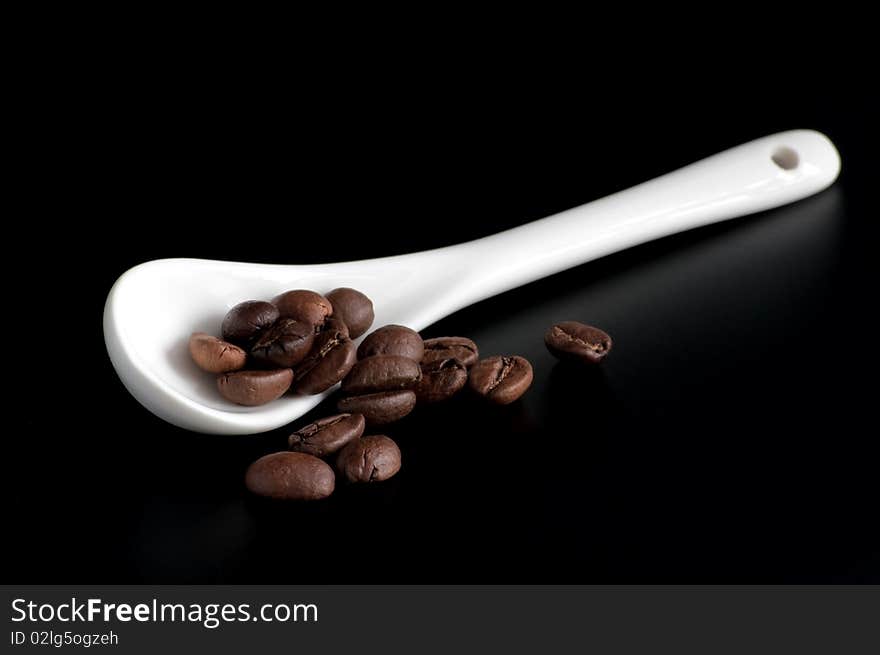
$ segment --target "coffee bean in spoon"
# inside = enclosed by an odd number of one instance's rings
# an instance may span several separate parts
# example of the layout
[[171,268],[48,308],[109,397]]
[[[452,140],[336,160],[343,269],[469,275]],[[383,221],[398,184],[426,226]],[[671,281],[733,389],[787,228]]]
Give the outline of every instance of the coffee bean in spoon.
[[364,431],[365,419],[363,415],[354,413],[345,413],[320,419],[301,428],[292,434],[288,441],[290,451],[304,452],[319,457],[323,457],[335,453],[350,442],[360,437]]
[[254,360],[261,365],[275,368],[292,367],[304,359],[310,351],[315,339],[315,333],[314,328],[311,324],[288,318],[282,318],[260,336],[251,348],[250,353]]
[[323,296],[313,291],[307,290],[290,290],[275,297],[272,302],[277,307],[281,318],[290,318],[308,323],[314,326],[321,324],[325,319],[333,313],[333,308],[330,302]]
[[468,371],[464,364],[456,359],[449,358],[421,363],[422,377],[414,389],[417,399],[419,403],[436,403],[450,398],[463,388],[468,379]]
[[407,357],[394,355],[377,355],[357,362],[343,381],[341,388],[344,393],[353,395],[385,391],[408,389],[414,387],[418,382],[421,376],[421,371],[418,362]]
[[559,359],[579,362],[589,364],[596,364],[603,360],[612,348],[612,341],[610,336],[601,329],[582,323],[574,321],[567,321],[555,325],[548,329],[544,338],[548,350]]
[[424,345],[421,337],[417,332],[407,327],[393,324],[381,327],[368,335],[360,345],[357,352],[359,360],[379,355],[395,355],[409,358],[417,362],[421,361],[424,351]]
[[336,461],[337,470],[350,482],[376,482],[386,480],[394,475],[401,469],[401,453],[396,443],[388,437],[383,435],[372,435],[353,441],[340,451]]
[[529,387],[533,379],[533,373],[531,365],[526,359],[518,356],[495,356],[480,361],[470,369],[468,383],[471,390],[477,394],[496,404],[504,405],[513,402],[522,396]]
[[245,484],[249,491],[260,496],[282,500],[317,500],[330,496],[335,489],[335,473],[327,463],[312,455],[299,452],[279,452],[264,456],[250,465],[245,476]]
[[468,368],[478,361],[479,355],[478,348],[472,340],[462,337],[439,337],[430,339],[424,340],[424,353],[421,361],[423,365],[448,359],[456,359]]
[[273,325],[279,317],[279,311],[273,304],[263,301],[250,300],[237,304],[228,312],[222,322],[221,329],[223,339],[240,346],[249,347],[262,333]]
[[189,342],[189,348],[192,358],[197,365],[204,370],[211,373],[223,373],[238,370],[244,367],[248,356],[244,350],[233,344],[203,332],[196,332],[191,335]]
[[271,370],[241,370],[221,375],[217,378],[217,386],[222,396],[234,403],[246,406],[258,406],[269,402],[278,398],[286,392],[291,385],[293,378],[293,371],[288,368]]
[[364,294],[354,289],[342,287],[333,290],[326,295],[326,299],[331,303],[333,310],[333,316],[343,321],[348,327],[352,339],[358,338],[368,330],[374,321],[374,310],[372,301]]
[[328,319],[323,330],[316,335],[309,355],[296,366],[294,388],[297,393],[309,395],[322,393],[346,377],[356,362],[356,347],[349,337],[347,328],[339,321]]
[[416,394],[408,389],[399,391],[388,391],[344,397],[337,402],[337,411],[357,413],[363,415],[367,425],[384,425],[398,421],[410,413],[416,407]]

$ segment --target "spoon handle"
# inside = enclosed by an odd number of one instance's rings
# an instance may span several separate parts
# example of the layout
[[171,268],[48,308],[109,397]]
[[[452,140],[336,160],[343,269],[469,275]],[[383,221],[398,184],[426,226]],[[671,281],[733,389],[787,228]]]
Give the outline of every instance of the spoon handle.
[[829,186],[838,177],[840,158],[832,142],[821,133],[808,130],[794,130],[775,134],[735,147],[619,193],[501,233],[434,252],[450,269],[467,272],[467,284],[458,288],[454,304],[462,307],[529,282],[603,256],[664,236],[720,221],[773,208],[805,198]]

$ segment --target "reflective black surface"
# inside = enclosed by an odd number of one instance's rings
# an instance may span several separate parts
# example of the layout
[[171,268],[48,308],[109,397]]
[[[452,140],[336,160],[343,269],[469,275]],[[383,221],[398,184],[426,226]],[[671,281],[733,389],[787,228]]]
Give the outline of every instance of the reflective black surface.
[[[878,352],[868,313],[876,299],[876,217],[867,177],[875,167],[863,142],[863,106],[855,99],[807,103],[797,111],[693,98],[645,115],[574,95],[522,105],[511,95],[469,97],[468,110],[454,111],[416,93],[406,111],[390,113],[373,104],[348,111],[322,106],[280,135],[271,131],[283,118],[280,111],[253,126],[198,112],[152,122],[145,107],[94,125],[90,173],[37,200],[45,209],[74,208],[79,217],[37,240],[52,268],[24,290],[71,325],[68,341],[47,325],[49,349],[25,353],[25,388],[41,391],[18,395],[5,464],[12,509],[7,579],[23,582],[613,582],[880,582],[876,416]],[[512,407],[488,409],[467,398],[420,411],[387,430],[403,448],[404,468],[395,479],[375,487],[343,488],[328,501],[305,506],[269,504],[247,496],[242,483],[245,467],[261,454],[283,448],[291,428],[245,438],[188,434],[153,417],[124,391],[106,357],[99,326],[103,300],[114,279],[130,266],[151,258],[181,256],[288,263],[330,261],[418,250],[481,236],[594,199],[743,141],[791,127],[814,127],[828,133],[841,148],[845,173],[832,189],[792,206],[669,238],[579,267],[468,308],[425,330],[425,336],[462,335],[475,339],[483,354],[521,354],[533,362],[536,377],[531,391]],[[599,369],[585,370],[558,364],[541,342],[544,329],[560,319],[592,322],[612,334],[615,349]],[[61,127],[57,136],[60,163],[82,142]],[[64,351],[63,367],[49,360]]]

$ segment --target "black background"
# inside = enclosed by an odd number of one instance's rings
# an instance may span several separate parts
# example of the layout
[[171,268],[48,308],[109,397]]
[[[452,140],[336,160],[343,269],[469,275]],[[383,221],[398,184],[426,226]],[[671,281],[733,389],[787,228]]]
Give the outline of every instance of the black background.
[[[40,183],[29,189],[23,256],[40,258],[12,280],[28,306],[29,343],[20,350],[4,466],[11,504],[6,580],[25,583],[220,582],[276,583],[537,582],[880,582],[876,420],[876,328],[868,318],[876,300],[876,208],[867,200],[877,165],[865,141],[868,102],[822,78],[764,89],[693,79],[681,87],[647,88],[625,76],[612,90],[584,84],[584,73],[488,69],[472,72],[353,70],[318,81],[299,72],[281,80],[189,69],[157,79],[143,66],[71,72],[59,61],[57,76],[47,82],[57,103],[34,103],[34,157],[22,168]],[[387,430],[403,448],[404,468],[394,480],[370,487],[342,488],[327,502],[282,506],[247,497],[241,478],[252,459],[283,447],[290,427],[259,436],[225,437],[191,434],[157,420],[128,395],[116,377],[103,348],[101,312],[109,286],[127,268],[149,259],[180,256],[281,263],[323,262],[403,253],[473,239],[589,201],[755,137],[799,126],[825,131],[842,151],[843,172],[835,187],[795,205],[661,240],[560,274],[464,310],[425,330],[425,336],[460,334],[475,338],[484,354],[521,353],[535,364],[535,383],[521,403],[490,410],[465,398],[415,414]],[[556,364],[541,343],[546,326],[566,318],[595,323],[614,336],[615,350],[600,369],[585,372]]]

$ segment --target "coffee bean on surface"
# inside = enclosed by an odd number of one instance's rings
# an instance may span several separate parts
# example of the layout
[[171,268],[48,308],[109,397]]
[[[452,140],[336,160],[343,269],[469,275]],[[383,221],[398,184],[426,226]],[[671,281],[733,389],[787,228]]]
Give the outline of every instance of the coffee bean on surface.
[[346,397],[340,399],[337,403],[337,410],[344,412],[356,412],[363,415],[368,425],[384,425],[398,421],[410,413],[416,407],[416,394],[408,389],[401,391],[390,391]]
[[273,325],[279,317],[279,311],[272,303],[251,300],[240,303],[229,310],[222,322],[221,329],[223,339],[240,346],[249,347],[262,333]]
[[423,365],[447,359],[456,359],[468,368],[478,361],[479,357],[478,348],[472,340],[462,337],[439,337],[430,339],[424,340],[424,354],[421,361]]
[[421,361],[424,351],[424,345],[421,336],[413,330],[404,326],[396,325],[387,325],[377,329],[365,338],[358,349],[358,358],[363,359],[379,355],[393,355],[407,357],[417,362]]
[[298,452],[279,452],[262,457],[249,466],[245,476],[246,487],[254,494],[271,498],[287,500],[315,500],[325,498],[331,495],[335,487],[335,475],[332,468],[327,463],[312,455]]
[[356,362],[356,346],[348,336],[348,331],[342,323],[331,319],[327,321],[323,330],[316,335],[311,351],[307,357],[296,366],[294,389],[298,393],[309,395],[321,393],[345,378]]
[[555,325],[548,329],[545,335],[545,343],[549,351],[559,359],[575,361],[590,364],[600,363],[612,348],[612,341],[609,335],[600,329],[583,323],[572,321],[567,321]]
[[440,360],[436,360],[421,364],[422,376],[414,390],[419,403],[433,403],[443,401],[453,396],[464,387],[468,379],[467,367],[457,359],[448,358]]
[[217,386],[224,398],[240,405],[251,406],[261,405],[276,399],[285,393],[291,385],[293,374],[292,370],[288,368],[271,370],[242,370],[220,375],[217,379]]
[[245,366],[247,358],[247,352],[235,345],[203,332],[196,332],[191,335],[189,342],[189,350],[193,360],[200,368],[211,373],[223,373],[238,370]]
[[323,322],[334,311],[328,299],[313,291],[307,290],[292,290],[281,294],[273,299],[272,303],[277,307],[282,318],[290,318],[308,323],[314,326]]
[[389,355],[377,355],[357,362],[342,382],[342,392],[349,394],[360,394],[413,388],[417,384],[421,376],[421,371],[418,362],[405,356]]
[[365,425],[364,415],[358,414],[345,413],[320,419],[296,431],[289,437],[288,442],[290,450],[309,454],[319,457],[323,457],[336,452],[353,440],[357,439],[362,435]]
[[260,336],[251,348],[250,353],[254,360],[263,366],[280,367],[292,367],[307,356],[313,344],[315,337],[314,327],[308,323],[287,318],[282,318]]
[[354,289],[344,287],[335,289],[326,295],[326,299],[330,301],[333,311],[332,315],[341,320],[348,326],[351,338],[355,339],[367,332],[374,320],[374,310],[372,302],[366,295]]
[[340,451],[336,461],[337,470],[350,482],[373,482],[386,480],[398,472],[401,466],[401,453],[396,443],[388,437],[383,435],[375,435],[362,438],[352,442]]
[[504,405],[513,402],[523,395],[530,385],[533,379],[532,365],[524,358],[517,356],[495,356],[480,361],[471,368],[469,374],[469,387],[476,393],[486,398],[493,403]]

